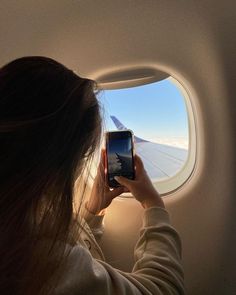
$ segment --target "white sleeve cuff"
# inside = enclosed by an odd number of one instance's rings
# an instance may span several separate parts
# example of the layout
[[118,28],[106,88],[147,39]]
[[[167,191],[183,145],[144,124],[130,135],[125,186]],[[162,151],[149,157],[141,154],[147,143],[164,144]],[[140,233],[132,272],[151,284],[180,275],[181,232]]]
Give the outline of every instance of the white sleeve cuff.
[[159,207],[150,207],[144,211],[143,221],[143,225],[144,227],[153,226],[159,224],[170,224],[170,220],[168,212],[163,208]]
[[86,202],[83,206],[82,212],[82,216],[86,221],[89,225],[91,229],[103,228],[103,221],[105,214],[105,210],[104,210],[98,215],[96,215],[89,211],[86,206]]

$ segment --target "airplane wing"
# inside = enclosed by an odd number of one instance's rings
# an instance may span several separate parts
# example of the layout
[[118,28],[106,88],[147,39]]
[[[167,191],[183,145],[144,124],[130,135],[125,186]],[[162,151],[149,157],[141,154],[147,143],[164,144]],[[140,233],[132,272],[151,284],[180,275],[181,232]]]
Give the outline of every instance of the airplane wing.
[[[161,180],[165,178],[168,178],[176,174],[183,166],[187,158],[188,154],[188,150],[186,149],[156,143],[134,136],[135,151],[142,159],[146,170],[148,174],[152,180]],[[128,130],[115,116],[110,116],[113,122],[118,130]]]
[[[117,129],[123,131],[121,130],[126,130],[129,128],[127,128],[114,116],[110,116],[113,122],[117,128]],[[139,142],[148,142],[148,141],[138,137],[134,135],[134,140],[136,143]]]

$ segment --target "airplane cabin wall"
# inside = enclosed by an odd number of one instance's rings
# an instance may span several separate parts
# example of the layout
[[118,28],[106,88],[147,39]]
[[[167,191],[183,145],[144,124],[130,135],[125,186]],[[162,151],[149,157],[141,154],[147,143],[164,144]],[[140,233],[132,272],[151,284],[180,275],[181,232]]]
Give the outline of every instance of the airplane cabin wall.
[[[171,75],[184,85],[190,96],[195,117],[197,141],[197,152],[195,169],[187,182],[180,188],[164,198],[166,206],[171,215],[172,222],[179,232],[183,243],[183,257],[187,294],[195,295],[204,294],[236,294],[235,277],[236,220],[235,149],[235,128],[236,124],[235,103],[235,28],[236,6],[234,1],[187,1],[122,1],[58,1],[56,6],[49,0],[32,5],[29,1],[10,1],[2,0],[0,12],[0,66],[14,58],[25,55],[44,55],[53,57],[84,76],[95,79],[117,73],[121,76],[126,70],[133,69],[142,76],[142,70],[147,68],[160,70]],[[137,239],[141,222],[142,209],[136,200],[117,198],[109,208],[105,220],[106,229],[102,242],[103,248],[109,262],[113,265],[127,271],[131,270],[133,259],[133,248]]]

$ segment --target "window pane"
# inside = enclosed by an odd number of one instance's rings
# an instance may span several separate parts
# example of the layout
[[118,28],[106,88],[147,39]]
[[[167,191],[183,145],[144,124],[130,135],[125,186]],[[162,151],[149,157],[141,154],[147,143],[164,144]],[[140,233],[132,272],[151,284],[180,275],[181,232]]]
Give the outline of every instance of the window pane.
[[131,129],[135,136],[134,140],[136,153],[142,158],[146,170],[153,181],[159,181],[164,180],[174,175],[181,170],[187,159],[189,142],[188,133],[188,116],[184,96],[175,84],[170,81],[170,79],[166,79],[158,82],[131,88],[112,90],[105,90],[101,93],[99,98],[104,109],[104,126],[106,131],[115,130]]

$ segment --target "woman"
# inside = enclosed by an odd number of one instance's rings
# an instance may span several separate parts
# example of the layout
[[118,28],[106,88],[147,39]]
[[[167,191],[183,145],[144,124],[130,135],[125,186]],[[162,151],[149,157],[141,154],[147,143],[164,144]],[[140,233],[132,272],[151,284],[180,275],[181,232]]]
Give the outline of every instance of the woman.
[[[99,107],[94,91],[93,81],[79,77],[72,71],[52,59],[44,57],[24,57],[11,62],[0,69],[0,195],[0,294],[28,295],[47,294],[105,294],[183,294],[183,274],[180,260],[181,252],[180,240],[176,231],[170,226],[168,214],[159,195],[153,187],[144,169],[140,158],[136,156],[136,179],[132,181],[121,177],[116,180],[123,186],[110,191],[106,184],[103,166],[103,152],[89,200],[83,203],[86,180],[84,186],[85,172],[100,142],[101,134],[101,121]],[[144,208],[143,228],[135,250],[135,264],[132,273],[126,273],[113,268],[107,264],[93,234],[100,234],[104,209],[111,203],[112,199],[128,189]],[[75,182],[78,178],[80,195],[79,204],[75,197]]]

